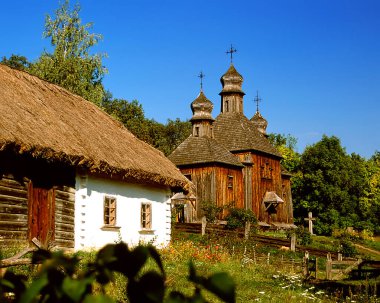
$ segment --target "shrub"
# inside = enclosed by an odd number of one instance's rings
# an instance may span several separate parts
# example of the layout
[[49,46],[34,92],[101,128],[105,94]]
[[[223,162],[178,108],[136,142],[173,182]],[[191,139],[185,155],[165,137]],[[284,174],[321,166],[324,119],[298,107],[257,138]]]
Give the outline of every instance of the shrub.
[[222,213],[224,208],[220,206],[217,206],[215,203],[211,202],[207,202],[203,201],[201,204],[201,209],[204,213],[204,217],[205,216],[208,223],[214,223]]
[[352,257],[356,255],[357,253],[357,251],[355,247],[352,243],[350,239],[346,237],[344,237],[340,239],[340,252],[346,257]]
[[[63,302],[71,303],[82,302],[86,303],[93,302],[112,303],[116,300],[105,293],[105,287],[115,280],[115,274],[120,275],[127,280],[126,287],[126,294],[130,303],[145,302],[164,302],[166,287],[166,274],[159,254],[153,246],[138,246],[130,250],[125,243],[108,244],[98,252],[94,261],[89,263],[82,272],[78,272],[79,255],[69,256],[61,252],[51,252],[44,250],[40,250],[33,254],[32,263],[44,262],[39,275],[28,285],[24,276],[15,274],[7,271],[4,278],[0,279],[0,301],[3,302],[9,299],[11,293],[16,302]],[[188,280],[194,284],[195,289],[193,295],[186,295],[177,291],[169,292],[166,302],[206,302],[201,291],[206,290],[214,294],[225,302],[235,302],[235,284],[227,273],[215,273],[208,277],[198,275],[193,264],[190,263]],[[156,265],[157,270],[143,270],[148,260],[152,259]],[[94,290],[97,286],[101,290],[99,294],[95,294]]]
[[301,225],[302,226],[298,226],[295,230],[287,231],[287,237],[290,238],[292,233],[295,232],[296,236],[296,240],[299,245],[308,245],[312,244],[313,241],[312,240],[311,234],[308,229]]
[[244,227],[246,222],[250,222],[251,224],[255,224],[257,223],[257,219],[255,214],[254,214],[252,210],[248,209],[233,208],[229,208],[229,213],[227,217],[226,218],[227,224],[227,228],[231,229],[242,228]]

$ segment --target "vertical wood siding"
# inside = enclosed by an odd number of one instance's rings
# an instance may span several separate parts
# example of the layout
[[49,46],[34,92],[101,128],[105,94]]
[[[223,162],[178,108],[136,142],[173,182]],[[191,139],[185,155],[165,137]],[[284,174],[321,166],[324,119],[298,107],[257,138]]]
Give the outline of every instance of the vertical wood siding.
[[[220,166],[210,166],[206,167],[181,168],[181,172],[185,175],[191,175],[191,180],[196,187],[197,195],[196,210],[198,220],[204,215],[201,209],[201,204],[204,202],[209,202],[216,203],[217,206],[225,206],[233,204],[237,207],[244,207],[244,198],[243,177],[241,168],[228,168]],[[232,187],[228,187],[228,176],[232,177],[233,181]],[[226,211],[225,213],[222,215],[226,215]]]

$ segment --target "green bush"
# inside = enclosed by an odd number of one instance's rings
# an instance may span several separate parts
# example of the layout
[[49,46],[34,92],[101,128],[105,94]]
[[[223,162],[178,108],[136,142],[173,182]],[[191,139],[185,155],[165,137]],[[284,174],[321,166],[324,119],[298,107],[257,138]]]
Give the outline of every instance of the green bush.
[[299,245],[308,245],[312,244],[313,240],[312,239],[311,234],[308,229],[301,225],[302,226],[298,226],[295,230],[287,231],[287,237],[289,238],[291,237],[291,233],[295,232],[296,236],[296,240]]
[[339,251],[346,257],[354,257],[357,253],[357,251],[354,245],[349,238],[344,237],[340,239],[340,249]]
[[253,212],[252,210],[247,209],[233,208],[229,208],[229,213],[227,217],[226,218],[227,224],[227,228],[232,229],[241,228],[245,227],[245,222],[249,222],[252,224],[257,224],[257,220],[256,216]]
[[[92,302],[99,303],[115,303],[115,299],[106,294],[105,287],[113,281],[116,275],[122,275],[126,280],[126,291],[128,302],[132,303],[143,302],[206,302],[201,292],[205,290],[211,292],[224,302],[235,302],[235,285],[231,277],[225,273],[215,273],[208,277],[198,275],[193,264],[190,263],[188,280],[194,284],[194,292],[189,296],[175,290],[166,295],[166,274],[159,254],[153,246],[138,246],[131,250],[125,243],[108,244],[98,252],[94,261],[90,262],[79,272],[78,267],[80,260],[79,255],[69,256],[61,252],[51,252],[44,250],[39,250],[33,254],[32,263],[42,263],[42,267],[38,276],[29,284],[24,276],[7,271],[0,281],[0,302],[6,302],[12,300],[23,303],[42,302],[88,303]],[[157,270],[147,270],[143,268],[150,258],[156,265]],[[100,289],[100,293],[95,293],[95,288]]]
[[204,213],[204,217],[205,216],[208,223],[214,223],[222,213],[224,208],[225,207],[219,206],[212,202],[208,202],[204,201],[201,203],[201,209]]

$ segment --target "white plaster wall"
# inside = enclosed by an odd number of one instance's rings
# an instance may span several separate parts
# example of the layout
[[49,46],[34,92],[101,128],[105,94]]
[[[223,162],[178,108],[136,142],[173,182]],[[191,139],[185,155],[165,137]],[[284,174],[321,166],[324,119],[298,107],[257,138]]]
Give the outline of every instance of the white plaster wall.
[[[153,244],[160,246],[167,245],[170,240],[171,217],[170,208],[170,190],[153,187],[150,185],[139,185],[98,178],[90,176],[83,177],[77,176],[76,181],[75,210],[75,250],[83,249],[100,248],[109,243],[115,243],[120,239],[129,245],[134,246],[142,242],[149,242],[154,241]],[[118,230],[101,230],[104,226],[103,215],[104,195],[116,197],[116,226],[121,228]],[[142,232],[140,219],[141,213],[141,203],[151,203],[152,207],[152,234],[146,234]]]

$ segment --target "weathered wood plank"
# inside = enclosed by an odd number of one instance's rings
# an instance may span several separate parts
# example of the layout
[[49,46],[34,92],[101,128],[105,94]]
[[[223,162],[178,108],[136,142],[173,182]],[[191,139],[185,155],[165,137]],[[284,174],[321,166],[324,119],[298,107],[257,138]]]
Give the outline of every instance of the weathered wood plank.
[[27,221],[27,215],[25,214],[20,214],[4,213],[0,213],[0,221],[12,221],[23,222],[25,224]]
[[72,240],[57,239],[56,238],[55,243],[58,248],[64,249],[62,248],[67,248],[71,249],[74,248],[74,241]]
[[26,240],[27,238],[27,230],[25,229],[26,230],[21,230],[17,231],[13,230],[0,230],[0,239],[10,238],[13,239],[22,239]]
[[72,232],[64,232],[60,231],[56,233],[56,239],[54,240],[69,240],[73,241],[74,239],[74,233]]
[[0,186],[9,187],[7,188],[21,189],[25,189],[26,191],[26,185],[24,183],[20,183],[17,181],[11,178],[3,177],[4,178],[0,179]]
[[17,197],[23,198],[27,198],[27,191],[22,189],[11,188],[3,186],[0,185],[0,195],[6,196]]
[[12,205],[4,205],[4,204],[0,202],[0,213],[7,214],[22,214],[27,215],[27,208],[26,206]]
[[27,207],[27,197],[17,197],[6,195],[4,195],[0,194],[0,203],[3,203],[11,205],[22,205],[26,207]]
[[57,223],[56,221],[56,230],[57,234],[59,232],[70,232],[74,233],[75,227],[73,222],[73,224],[61,223]]
[[56,199],[60,199],[66,201],[74,202],[75,200],[75,194],[62,191],[58,190],[56,190]]

